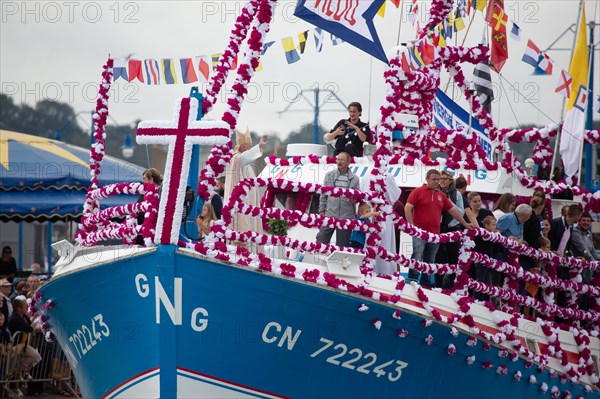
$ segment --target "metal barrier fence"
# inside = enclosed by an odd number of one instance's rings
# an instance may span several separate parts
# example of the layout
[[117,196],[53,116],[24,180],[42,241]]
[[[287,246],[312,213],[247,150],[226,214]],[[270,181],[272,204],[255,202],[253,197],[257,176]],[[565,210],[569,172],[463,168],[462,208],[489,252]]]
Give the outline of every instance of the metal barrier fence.
[[28,333],[18,332],[12,336],[12,342],[9,346],[0,344],[0,382],[1,386],[0,397],[40,396],[44,393],[54,393],[68,396],[79,397],[77,385],[66,358],[58,343],[47,342],[42,333]]

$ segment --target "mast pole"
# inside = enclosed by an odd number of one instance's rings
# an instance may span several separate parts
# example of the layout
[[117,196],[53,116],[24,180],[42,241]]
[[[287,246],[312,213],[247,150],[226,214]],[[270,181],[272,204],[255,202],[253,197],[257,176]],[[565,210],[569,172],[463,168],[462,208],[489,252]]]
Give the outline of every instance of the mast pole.
[[[593,74],[594,66],[595,48],[594,39],[595,21],[590,21],[589,26],[589,35],[588,55],[589,59],[588,68],[589,73],[588,82],[588,93],[593,92],[594,84],[594,72]],[[593,163],[593,144],[585,144],[585,133],[584,131],[583,144],[582,148],[585,148],[585,181],[584,188],[587,190],[591,190],[592,183]],[[588,96],[588,101],[586,109],[586,118],[585,129],[591,130],[593,127],[593,99]]]

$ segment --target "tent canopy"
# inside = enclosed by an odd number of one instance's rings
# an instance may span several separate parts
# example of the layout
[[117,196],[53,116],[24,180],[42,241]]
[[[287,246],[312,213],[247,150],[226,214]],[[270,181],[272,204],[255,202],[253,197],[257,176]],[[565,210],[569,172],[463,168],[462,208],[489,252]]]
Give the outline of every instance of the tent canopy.
[[[73,220],[81,216],[86,194],[90,179],[89,150],[47,138],[8,131],[0,130],[0,220],[26,221]],[[100,186],[121,182],[141,182],[144,168],[106,155],[101,164],[101,172],[99,178]],[[102,208],[134,202],[138,199],[136,195],[120,195],[101,201]]]
[[[0,189],[6,191],[15,190],[86,189],[90,181],[89,150],[47,138],[3,130],[0,130]],[[121,182],[140,182],[144,168],[106,155],[101,163],[101,172],[99,179],[100,186]]]

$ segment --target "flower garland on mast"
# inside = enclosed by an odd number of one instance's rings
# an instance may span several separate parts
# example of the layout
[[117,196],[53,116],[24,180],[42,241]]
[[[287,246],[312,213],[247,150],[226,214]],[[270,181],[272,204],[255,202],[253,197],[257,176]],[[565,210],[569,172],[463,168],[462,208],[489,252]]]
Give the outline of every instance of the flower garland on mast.
[[[98,201],[91,198],[89,193],[98,188],[98,177],[100,173],[100,165],[105,153],[105,127],[108,116],[108,106],[109,92],[112,80],[114,60],[109,56],[106,62],[103,66],[102,79],[99,85],[96,107],[93,117],[94,137],[95,142],[91,145],[90,152],[90,183],[83,208],[84,215],[90,214],[99,210]],[[79,230],[75,235],[77,243],[85,239],[85,233],[81,224]]]
[[[254,74],[255,69],[259,66],[260,55],[265,38],[269,31],[276,0],[252,0],[257,1],[258,12],[255,19],[242,19],[243,26],[236,25],[231,37],[240,37],[247,32],[248,25],[253,24],[248,40],[248,48],[244,55],[242,60],[238,67],[236,79],[232,87],[233,95],[227,101],[228,106],[221,119],[230,125],[230,141],[224,146],[215,146],[208,157],[205,168],[200,175],[197,192],[206,200],[209,195],[209,187],[214,187],[216,177],[223,173],[233,154],[233,145],[231,139],[244,98],[248,91],[247,87]],[[230,50],[236,43],[230,43]]]
[[234,58],[238,55],[241,43],[246,38],[248,29],[251,23],[254,19],[259,6],[260,0],[250,0],[245,4],[237,18],[233,29],[230,34],[229,45],[221,55],[215,69],[216,73],[212,75],[210,84],[206,91],[202,106],[204,115],[209,112],[216,102],[219,93],[226,80],[232,65]]

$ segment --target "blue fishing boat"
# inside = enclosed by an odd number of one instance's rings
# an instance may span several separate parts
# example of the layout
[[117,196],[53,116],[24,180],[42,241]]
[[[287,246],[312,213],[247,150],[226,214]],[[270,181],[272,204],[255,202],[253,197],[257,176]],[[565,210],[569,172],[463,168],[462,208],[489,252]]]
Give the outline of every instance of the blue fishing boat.
[[[363,191],[322,186],[324,175],[336,160],[309,146],[285,159],[273,158],[260,176],[241,179],[223,209],[223,217],[201,242],[179,236],[194,145],[210,148],[212,153],[200,174],[197,193],[205,201],[233,154],[231,138],[247,85],[258,62],[275,0],[251,0],[241,15],[256,17],[255,22],[236,27],[234,39],[250,38],[235,79],[240,90],[231,97],[220,121],[203,120],[216,98],[211,88],[203,98],[195,95],[177,100],[175,121],[143,121],[138,127],[137,142],[167,144],[169,152],[163,185],[125,183],[100,188],[94,174],[75,245],[65,241],[54,244],[60,255],[53,278],[36,293],[30,311],[39,312],[47,338],[58,342],[65,353],[85,398],[230,398],[234,397],[389,398],[500,398],[575,397],[600,398],[598,370],[600,354],[600,283],[557,279],[555,274],[534,275],[519,266],[518,254],[576,270],[599,271],[598,263],[539,252],[508,238],[480,229],[435,235],[425,233],[394,213],[385,193],[387,178],[406,188],[420,185],[429,167],[447,168],[472,177],[478,190],[500,193],[510,191],[527,195],[535,186],[505,147],[501,147],[508,160],[491,158],[472,129],[428,129],[432,107],[425,104],[415,130],[396,120],[398,115],[418,111],[402,94],[402,90],[433,101],[439,82],[439,69],[461,60],[475,63],[486,57],[486,50],[445,50],[429,66],[404,72],[400,56],[393,59],[385,76],[390,94],[382,108],[382,123],[378,128],[372,159],[354,159],[351,168],[372,179],[374,189]],[[388,216],[407,237],[419,237],[432,242],[460,242],[459,260],[457,265],[432,264],[416,261],[379,245]],[[383,215],[374,222],[362,224],[321,216],[309,210],[317,195],[324,194],[377,203]],[[313,242],[312,238],[320,226],[344,227],[367,232],[367,247],[363,250]],[[97,109],[96,146],[91,150],[94,163],[102,162],[102,134],[107,112],[113,61],[109,59],[104,68]],[[291,227],[287,235],[269,235],[257,230],[235,230],[230,227],[235,214],[257,219],[262,227],[270,219],[286,220]],[[454,289],[429,289],[405,278],[408,267],[425,273],[456,274]],[[468,269],[474,261],[505,273],[504,287],[494,287],[469,278]],[[449,143],[460,133],[463,145],[444,161],[429,160],[426,149],[439,139]],[[509,255],[503,263],[473,251],[475,237],[505,246]],[[144,195],[144,201],[102,210],[99,205],[106,197],[123,193]],[[519,281],[538,284],[545,294],[539,300],[518,294]],[[214,86],[220,86],[235,55],[230,47],[223,54]],[[376,273],[377,260],[394,263],[396,272],[389,274]],[[554,291],[565,291],[569,299],[567,308],[554,305]],[[451,10],[451,1],[435,1],[435,17]],[[580,293],[590,295],[592,306],[584,310],[577,307]],[[488,123],[479,100],[473,97],[474,109],[484,126]],[[521,304],[537,310],[538,318],[525,317],[520,312]],[[251,190],[263,190],[261,205],[249,200]],[[472,292],[487,294],[499,302],[475,300]],[[542,145],[551,129],[537,129]],[[105,240],[122,239],[123,245],[102,245]],[[395,131],[403,133],[403,142],[391,142]],[[496,179],[476,179],[489,170]],[[139,225],[135,215],[145,213],[144,221]],[[489,141],[498,145],[500,138],[492,135]]]

